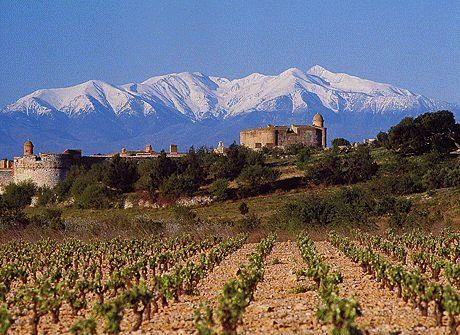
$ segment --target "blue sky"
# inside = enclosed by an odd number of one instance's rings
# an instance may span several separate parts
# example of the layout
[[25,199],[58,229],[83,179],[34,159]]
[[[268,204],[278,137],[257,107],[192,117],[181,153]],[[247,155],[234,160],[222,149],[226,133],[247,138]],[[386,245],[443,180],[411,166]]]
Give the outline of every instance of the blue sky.
[[198,71],[210,75],[234,79],[256,72],[267,74],[277,74],[293,66],[305,71],[313,65],[318,64],[334,72],[343,72],[369,79],[399,86],[435,99],[460,103],[460,1],[367,1],[289,0],[279,1],[195,0],[135,1],[131,0],[117,1],[22,1],[0,0],[0,108],[37,89],[70,86],[92,79],[102,80],[114,84],[143,81],[152,76],[175,72]]

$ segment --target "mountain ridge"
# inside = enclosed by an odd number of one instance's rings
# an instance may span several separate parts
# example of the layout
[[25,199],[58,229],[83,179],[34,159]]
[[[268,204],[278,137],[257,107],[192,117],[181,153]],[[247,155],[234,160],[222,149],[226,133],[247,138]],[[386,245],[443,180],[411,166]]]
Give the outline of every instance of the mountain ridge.
[[48,151],[53,144],[58,150],[71,145],[81,147],[90,153],[96,150],[114,151],[124,144],[142,147],[148,142],[155,142],[157,147],[167,147],[167,142],[177,142],[184,146],[216,144],[220,139],[227,142],[238,141],[238,129],[260,126],[270,123],[286,124],[293,123],[310,123],[312,116],[318,112],[323,114],[330,136],[339,136],[357,140],[375,135],[383,127],[390,126],[406,116],[412,116],[446,107],[457,113],[458,105],[436,101],[402,88],[372,81],[343,73],[334,73],[316,64],[305,72],[296,68],[290,68],[277,75],[251,74],[245,77],[231,80],[222,77],[208,76],[199,72],[183,72],[151,77],[140,83],[113,85],[97,80],[91,80],[71,87],[37,90],[0,109],[1,133],[6,134],[0,144],[0,153],[18,152],[7,145],[18,145],[23,138],[36,136]]

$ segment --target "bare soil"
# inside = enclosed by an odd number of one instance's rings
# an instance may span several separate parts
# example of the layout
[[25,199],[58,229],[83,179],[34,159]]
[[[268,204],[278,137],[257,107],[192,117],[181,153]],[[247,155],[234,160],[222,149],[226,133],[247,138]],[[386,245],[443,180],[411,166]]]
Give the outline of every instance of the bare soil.
[[[320,299],[314,288],[300,294],[293,291],[301,285],[312,286],[310,282],[306,280],[299,282],[295,275],[296,270],[307,267],[302,260],[296,243],[291,241],[276,242],[271,254],[267,257],[264,279],[258,284],[253,300],[246,310],[242,323],[238,328],[238,334],[328,334],[330,326],[319,323],[316,317],[316,312]],[[435,320],[433,316],[422,317],[419,311],[397,297],[396,293],[382,287],[368,275],[364,275],[361,268],[326,241],[317,241],[316,250],[324,256],[324,261],[342,273],[344,280],[340,287],[340,296],[348,298],[353,297],[361,304],[363,315],[355,320],[360,329],[365,330],[370,334],[448,334],[448,327],[435,327]],[[158,313],[152,316],[150,321],[144,319],[140,331],[130,332],[135,316],[127,309],[122,324],[123,334],[195,334],[195,329],[193,323],[195,311],[202,302],[209,301],[211,306],[217,307],[217,299],[225,282],[235,277],[240,264],[247,262],[247,256],[255,250],[256,243],[248,243],[228,257],[199,283],[197,294],[189,296],[182,295],[179,302],[160,308]],[[61,314],[61,321],[58,325],[51,323],[51,317],[47,316],[41,320],[39,330],[39,334],[68,334],[73,323],[82,317],[73,316],[69,307],[64,305]],[[29,334],[31,329],[26,317],[20,317],[8,333],[15,334]],[[102,321],[98,326],[98,333],[103,333]]]

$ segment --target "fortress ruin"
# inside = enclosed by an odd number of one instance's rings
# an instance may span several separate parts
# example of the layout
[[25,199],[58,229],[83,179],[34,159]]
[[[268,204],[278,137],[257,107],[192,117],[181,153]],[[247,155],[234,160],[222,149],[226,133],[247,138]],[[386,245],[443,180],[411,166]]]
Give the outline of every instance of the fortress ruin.
[[267,147],[271,148],[276,147],[285,147],[289,145],[299,143],[318,148],[325,149],[326,147],[326,133],[327,129],[324,126],[324,119],[318,112],[313,118],[312,125],[301,125],[281,126],[268,125],[264,128],[258,128],[240,131],[240,144],[252,149],[259,149],[263,147]]
[[[13,161],[5,159],[0,160],[0,195],[3,191],[3,187],[11,183],[19,183],[27,181],[31,181],[39,187],[44,187],[53,188],[61,181],[65,178],[72,165],[84,165],[88,167],[92,165],[114,157],[114,154],[82,156],[82,150],[72,149],[68,149],[61,153],[41,153],[38,155],[34,155],[34,146],[30,140],[26,140],[23,146],[23,156],[15,157]],[[152,150],[151,144],[147,144],[145,150],[129,151],[123,148],[119,156],[128,159],[135,159],[156,158],[159,154]],[[177,145],[171,143],[169,152],[167,154],[168,157],[182,157],[184,154],[178,152]]]

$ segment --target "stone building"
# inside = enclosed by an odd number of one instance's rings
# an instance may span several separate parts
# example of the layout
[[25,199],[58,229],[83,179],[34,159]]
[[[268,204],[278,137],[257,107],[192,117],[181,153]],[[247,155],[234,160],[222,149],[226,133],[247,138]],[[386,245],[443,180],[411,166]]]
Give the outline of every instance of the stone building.
[[300,143],[314,147],[325,149],[326,147],[326,129],[324,126],[324,119],[318,112],[313,118],[312,125],[302,125],[280,126],[268,125],[264,128],[258,128],[240,131],[240,144],[252,149],[258,149],[264,147],[284,147],[293,144]]
[[[159,153],[153,150],[151,145],[150,144],[146,144],[145,151],[143,150],[127,150],[124,148],[122,148],[120,153],[120,157],[129,158],[155,158],[159,156]],[[170,144],[169,151],[167,154],[168,157],[181,157],[185,155],[184,153],[180,153],[178,150],[178,146],[175,144]]]
[[34,155],[33,150],[33,143],[28,139],[24,144],[23,149],[23,156],[14,158],[13,167],[13,182],[18,183],[30,180],[38,186],[44,186],[52,188],[57,185],[58,182],[64,179],[67,173],[72,165],[80,162],[82,158],[81,154],[81,150],[67,150],[62,153],[42,153],[39,155]]

